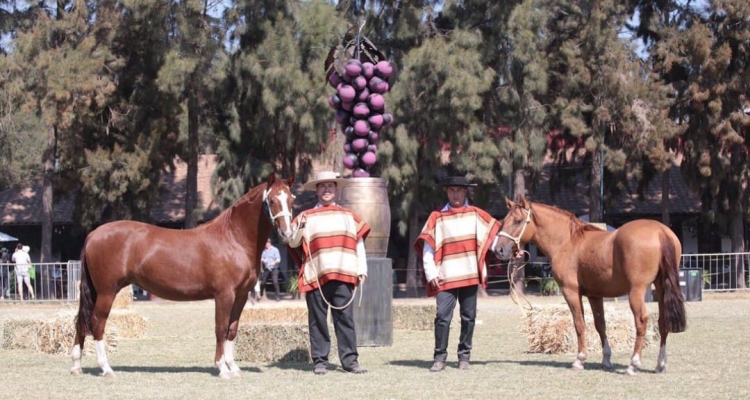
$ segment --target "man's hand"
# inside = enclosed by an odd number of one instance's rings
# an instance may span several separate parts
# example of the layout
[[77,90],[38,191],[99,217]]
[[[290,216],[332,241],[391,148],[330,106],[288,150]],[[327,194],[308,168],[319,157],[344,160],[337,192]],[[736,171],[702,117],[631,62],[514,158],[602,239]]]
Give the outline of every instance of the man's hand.
[[364,284],[365,280],[366,282],[367,276],[365,275],[359,275],[358,277],[360,286],[361,285]]
[[444,283],[444,279],[440,277],[438,277],[429,282],[429,284],[432,290],[434,291],[438,291],[440,290],[440,286]]

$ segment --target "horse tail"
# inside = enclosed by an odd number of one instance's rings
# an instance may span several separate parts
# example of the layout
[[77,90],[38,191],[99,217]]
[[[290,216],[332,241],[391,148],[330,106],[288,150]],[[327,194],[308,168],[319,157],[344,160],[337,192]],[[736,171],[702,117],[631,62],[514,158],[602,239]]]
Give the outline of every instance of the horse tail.
[[659,321],[659,325],[668,327],[669,332],[677,333],[685,331],[686,327],[686,315],[683,298],[679,282],[679,268],[677,260],[674,242],[666,235],[662,234],[660,237],[662,251],[659,266],[659,274],[661,278],[662,288],[662,299],[661,303],[664,307],[660,310]]
[[97,292],[89,274],[86,258],[86,245],[85,243],[80,255],[81,265],[80,289],[79,304],[79,308],[75,323],[78,331],[91,334],[92,332],[92,323],[91,319],[97,296]]

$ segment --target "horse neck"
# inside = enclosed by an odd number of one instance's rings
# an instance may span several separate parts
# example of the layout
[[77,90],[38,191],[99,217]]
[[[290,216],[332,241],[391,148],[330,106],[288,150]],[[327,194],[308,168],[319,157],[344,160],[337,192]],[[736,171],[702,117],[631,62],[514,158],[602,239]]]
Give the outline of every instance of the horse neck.
[[262,237],[263,244],[270,234],[271,224],[263,209],[263,191],[267,188],[265,183],[255,187],[234,205],[229,218],[235,234],[249,240],[252,236],[252,233],[256,233],[255,239],[258,243]]
[[561,223],[561,219],[565,221],[570,218],[553,208],[542,205],[534,205],[532,211],[536,229],[531,241],[551,260],[561,254],[563,249],[568,246],[571,240],[571,230],[568,223]]

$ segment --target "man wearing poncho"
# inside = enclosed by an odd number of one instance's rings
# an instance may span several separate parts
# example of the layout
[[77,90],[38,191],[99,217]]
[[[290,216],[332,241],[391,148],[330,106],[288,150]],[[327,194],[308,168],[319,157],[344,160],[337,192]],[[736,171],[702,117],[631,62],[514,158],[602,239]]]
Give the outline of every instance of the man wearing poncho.
[[328,306],[331,305],[334,327],[338,343],[339,357],[343,370],[359,374],[368,372],[359,365],[352,305],[355,286],[365,281],[367,274],[367,265],[364,241],[370,230],[370,226],[351,210],[340,206],[335,203],[338,192],[349,181],[338,177],[334,172],[324,171],[317,174],[315,179],[305,184],[303,189],[316,191],[318,202],[315,207],[300,214],[293,222],[294,235],[289,244],[290,255],[300,268],[298,286],[300,291],[306,293],[311,351],[315,374],[321,375],[326,374],[330,349],[330,336],[327,324]]
[[486,268],[484,260],[488,250],[494,250],[495,238],[501,227],[500,223],[483,210],[468,204],[467,197],[468,187],[477,185],[469,183],[464,177],[449,177],[441,185],[445,187],[448,203],[439,211],[432,212],[421,233],[414,244],[417,254],[421,254],[427,295],[436,297],[437,309],[435,321],[435,338],[434,363],[430,372],[439,372],[445,368],[447,357],[447,348],[450,325],[456,303],[460,303],[461,329],[458,347],[459,370],[468,370],[476,315],[478,285],[486,285]]

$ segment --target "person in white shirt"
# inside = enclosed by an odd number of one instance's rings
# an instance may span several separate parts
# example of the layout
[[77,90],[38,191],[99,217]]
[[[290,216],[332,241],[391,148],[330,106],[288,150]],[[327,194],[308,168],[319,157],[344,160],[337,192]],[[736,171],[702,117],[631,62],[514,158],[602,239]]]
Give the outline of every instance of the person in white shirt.
[[28,252],[30,247],[17,243],[16,250],[12,256],[12,260],[15,264],[16,284],[19,298],[22,302],[24,300],[22,283],[25,284],[29,292],[31,299],[35,299],[35,296],[33,288],[30,283],[30,274],[29,270],[31,267],[31,260]]

